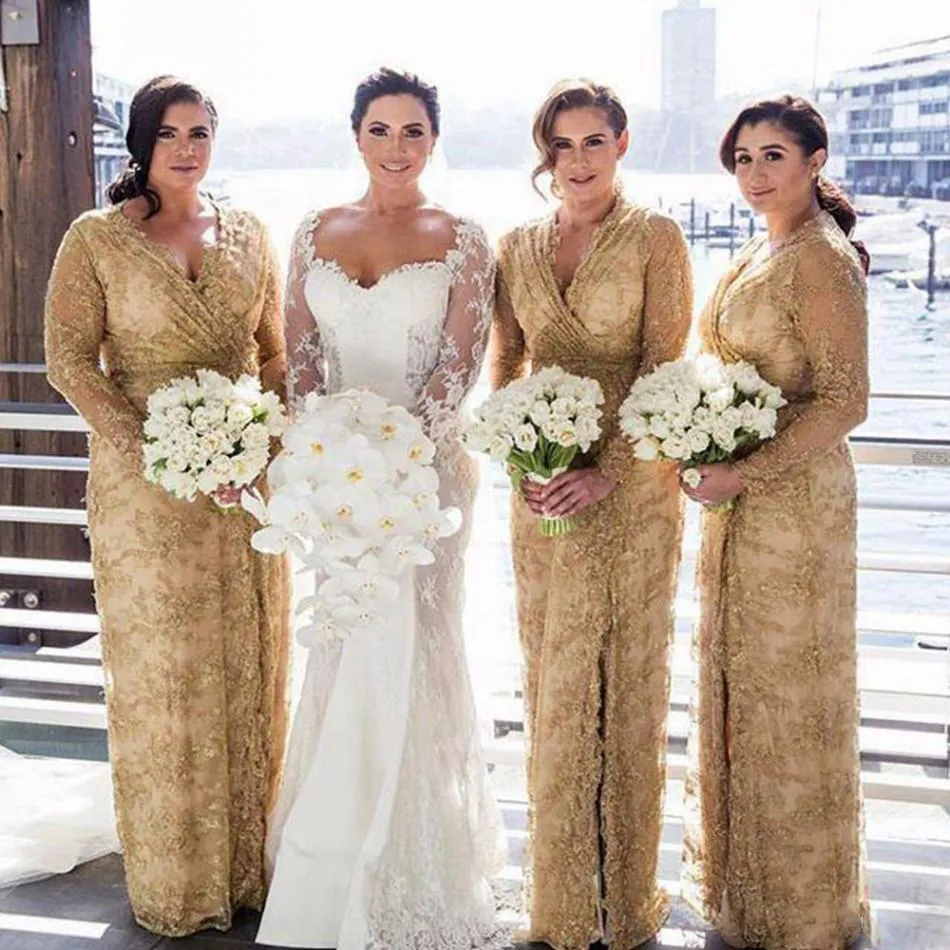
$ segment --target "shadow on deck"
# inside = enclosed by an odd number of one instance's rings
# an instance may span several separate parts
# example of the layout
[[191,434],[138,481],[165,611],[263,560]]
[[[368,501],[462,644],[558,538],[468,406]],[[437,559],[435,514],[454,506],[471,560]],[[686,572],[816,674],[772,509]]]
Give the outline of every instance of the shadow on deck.
[[[112,855],[79,867],[71,873],[0,892],[0,946],[5,950],[155,950],[172,947],[182,950],[237,950],[254,946],[259,920],[259,914],[247,911],[239,913],[231,932],[205,931],[187,938],[166,938],[149,933],[134,922],[127,900],[120,856]],[[938,914],[935,920],[928,914],[878,912],[878,945],[881,950],[939,950],[950,946],[950,909],[929,907]],[[707,931],[700,920],[678,900],[668,921],[658,938],[643,945],[639,950],[730,950],[717,934]],[[516,950],[544,950],[545,944],[515,945]],[[849,950],[871,950],[871,945],[862,940]]]

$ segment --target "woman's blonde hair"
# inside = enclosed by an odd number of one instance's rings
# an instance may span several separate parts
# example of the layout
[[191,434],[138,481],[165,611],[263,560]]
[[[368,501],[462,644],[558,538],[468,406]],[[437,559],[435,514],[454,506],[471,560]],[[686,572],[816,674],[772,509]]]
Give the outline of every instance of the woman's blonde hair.
[[539,163],[532,172],[531,179],[533,189],[544,197],[537,184],[538,177],[552,172],[555,164],[555,157],[551,142],[553,127],[558,115],[563,112],[579,108],[596,108],[602,110],[612,131],[618,139],[628,127],[627,113],[617,94],[608,86],[597,84],[585,78],[561,80],[551,90],[535,114],[532,129],[532,135],[539,159]]

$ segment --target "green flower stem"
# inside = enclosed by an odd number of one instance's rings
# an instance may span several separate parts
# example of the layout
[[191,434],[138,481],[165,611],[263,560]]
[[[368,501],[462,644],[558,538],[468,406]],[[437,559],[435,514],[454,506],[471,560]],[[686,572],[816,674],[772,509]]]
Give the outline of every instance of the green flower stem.
[[562,517],[554,518],[542,517],[540,521],[540,533],[545,537],[555,537],[564,535],[569,533],[575,528],[575,523],[573,517]]

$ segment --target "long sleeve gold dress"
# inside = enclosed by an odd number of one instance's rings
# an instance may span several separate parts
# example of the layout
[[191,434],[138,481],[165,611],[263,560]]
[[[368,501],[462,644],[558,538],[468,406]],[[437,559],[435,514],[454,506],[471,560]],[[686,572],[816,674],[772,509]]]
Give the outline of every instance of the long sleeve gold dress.
[[137,921],[150,930],[177,937],[206,927],[229,929],[235,908],[263,904],[265,819],[276,792],[286,733],[286,674],[289,643],[289,582],[283,561],[253,552],[248,541],[256,526],[245,512],[222,513],[202,495],[193,504],[175,498],[143,478],[142,428],[148,394],[175,378],[208,367],[232,378],[242,373],[260,374],[266,386],[281,392],[286,374],[278,270],[264,227],[249,213],[220,208],[218,242],[206,250],[198,279],[190,281],[167,249],[154,242],[118,207],[84,214],[73,223],[62,242],[49,282],[45,324],[48,377],[92,427],[87,503],[97,607],[100,619],[115,803],[129,896]]
[[863,881],[856,647],[856,482],[846,435],[865,418],[868,398],[866,283],[857,254],[831,216],[822,211],[773,251],[764,236],[749,242],[717,287],[699,327],[704,348],[729,362],[744,360],[754,364],[765,379],[781,388],[790,405],[780,411],[779,434],[736,465],[746,486],[730,513],[705,512],[699,578],[702,615],[695,640],[699,664],[699,697],[691,743],[692,766],[687,782],[684,897],[735,945],[780,950],[833,950],[844,947],[870,925]]
[[604,391],[603,437],[587,459],[615,480],[617,486],[604,500],[582,512],[572,533],[556,538],[541,537],[536,520],[517,493],[512,501],[513,549],[519,631],[524,656],[530,840],[526,864],[531,940],[545,941],[558,950],[585,950],[592,941],[609,935],[614,950],[629,950],[657,933],[668,911],[668,899],[656,882],[664,798],[670,648],[682,512],[676,471],[666,464],[638,462],[618,427],[617,411],[635,377],[682,355],[691,320],[692,286],[687,246],[676,222],[619,198],[591,239],[588,252],[563,294],[553,272],[558,232],[553,217],[515,229],[501,241],[491,367],[493,389],[525,374],[556,363],[569,372],[598,379]]

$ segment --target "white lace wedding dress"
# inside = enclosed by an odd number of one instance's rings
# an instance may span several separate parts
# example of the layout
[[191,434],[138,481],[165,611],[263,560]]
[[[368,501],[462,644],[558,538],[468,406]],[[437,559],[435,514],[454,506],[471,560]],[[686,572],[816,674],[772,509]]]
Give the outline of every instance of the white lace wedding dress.
[[418,569],[405,582],[398,613],[385,633],[312,649],[292,731],[284,784],[275,813],[268,847],[272,881],[257,941],[281,946],[359,950],[463,950],[506,942],[496,925],[491,878],[505,863],[505,836],[482,757],[462,631],[463,563],[477,483],[477,467],[457,441],[460,408],[479,373],[491,319],[494,264],[483,230],[468,221],[457,224],[455,244],[444,260],[400,266],[366,289],[345,275],[335,262],[318,258],[313,247],[318,214],[304,219],[295,236],[288,280],[287,331],[292,401],[314,390],[331,393],[350,388],[368,388],[415,412],[436,444],[443,504],[460,507],[464,517],[462,532],[441,542],[434,565]]

